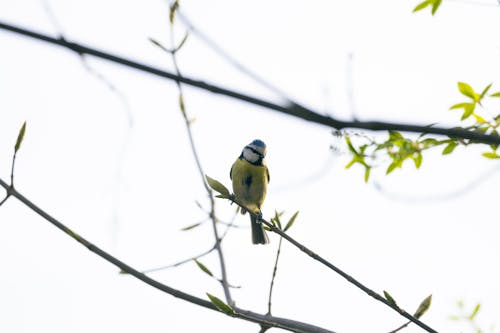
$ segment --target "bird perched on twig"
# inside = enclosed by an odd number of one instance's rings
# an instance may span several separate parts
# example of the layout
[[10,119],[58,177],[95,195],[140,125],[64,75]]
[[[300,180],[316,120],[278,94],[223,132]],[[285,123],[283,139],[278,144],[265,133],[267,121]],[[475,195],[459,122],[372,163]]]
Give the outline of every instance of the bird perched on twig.
[[[242,152],[238,158],[233,164],[230,172],[230,176],[232,180],[233,191],[236,199],[254,213],[260,215],[261,213],[261,207],[264,201],[266,195],[267,187],[269,180],[269,172],[264,160],[266,153],[266,146],[263,141],[256,139],[243,148]],[[252,234],[252,240],[253,244],[266,244],[270,242],[264,230],[262,225],[255,216],[250,214]],[[246,209],[242,209],[242,214],[246,213]]]

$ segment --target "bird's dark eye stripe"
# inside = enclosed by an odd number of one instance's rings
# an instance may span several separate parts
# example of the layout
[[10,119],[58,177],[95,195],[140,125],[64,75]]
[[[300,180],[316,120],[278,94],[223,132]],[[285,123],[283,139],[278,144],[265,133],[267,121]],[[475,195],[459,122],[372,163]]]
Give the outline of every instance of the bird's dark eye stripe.
[[248,146],[245,148],[247,148],[253,152],[254,153],[261,157],[263,157],[263,154],[258,151],[252,147]]

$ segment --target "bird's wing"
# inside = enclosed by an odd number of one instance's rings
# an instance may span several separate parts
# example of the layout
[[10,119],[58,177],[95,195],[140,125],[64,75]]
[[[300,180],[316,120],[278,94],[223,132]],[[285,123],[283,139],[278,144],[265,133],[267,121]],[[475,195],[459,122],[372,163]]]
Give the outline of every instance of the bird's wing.
[[230,170],[230,178],[232,181],[232,172],[234,165],[234,163]]
[[270,181],[270,177],[268,168],[267,167],[266,165],[265,168],[265,169],[267,177],[268,183]]

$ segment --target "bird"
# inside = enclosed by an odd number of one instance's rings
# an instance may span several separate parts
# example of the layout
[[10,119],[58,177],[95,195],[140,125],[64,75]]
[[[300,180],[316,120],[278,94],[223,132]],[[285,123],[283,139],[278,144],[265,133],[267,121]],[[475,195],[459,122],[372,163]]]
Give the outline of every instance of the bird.
[[[230,171],[230,177],[232,181],[233,192],[236,200],[248,208],[253,213],[261,216],[261,207],[265,198],[268,184],[270,179],[268,169],[265,163],[266,150],[266,146],[263,141],[256,139],[244,147],[240,155],[233,164]],[[250,214],[252,235],[252,244],[269,244],[269,239],[261,224],[254,215]],[[241,213],[245,214],[246,210],[242,208]]]

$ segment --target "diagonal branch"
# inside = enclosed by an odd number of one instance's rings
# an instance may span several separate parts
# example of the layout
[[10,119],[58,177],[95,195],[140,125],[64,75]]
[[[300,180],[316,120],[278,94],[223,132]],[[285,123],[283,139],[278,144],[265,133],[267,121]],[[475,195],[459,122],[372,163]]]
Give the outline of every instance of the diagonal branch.
[[291,237],[286,233],[264,219],[258,214],[252,212],[249,208],[237,201],[234,197],[227,198],[247,211],[251,215],[257,218],[259,222],[263,224],[280,236],[285,239],[307,255],[329,268],[344,278],[349,282],[366,293],[370,296],[390,307],[401,315],[430,333],[438,333],[438,332],[407,312],[403,309],[390,302],[378,293],[364,285],[353,277],[342,270]]
[[13,25],[0,22],[0,29],[6,30],[69,49],[80,55],[87,54],[145,72],[174,81],[182,83],[218,94],[272,110],[315,123],[336,129],[351,128],[355,128],[376,131],[385,131],[389,130],[440,135],[465,139],[488,144],[495,143],[500,145],[500,136],[496,135],[489,135],[466,130],[458,127],[452,128],[448,128],[400,123],[395,123],[375,121],[344,121],[325,115],[321,114],[303,106],[295,105],[280,105],[257,97],[242,93],[198,80],[182,76],[143,64],[99,50],[86,46],[68,41],[60,38],[56,38],[30,30],[18,27]]
[[[207,300],[186,293],[168,286],[160,282],[149,277],[111,255],[90,242],[73,231],[32,202],[0,178],[0,186],[4,188],[10,196],[15,197],[26,206],[35,212],[48,222],[53,225],[84,246],[90,251],[134,277],[151,286],[175,297],[211,310],[222,312],[217,307]],[[328,330],[312,325],[306,323],[284,318],[265,315],[242,309],[234,308],[235,313],[229,314],[230,316],[267,326],[281,328],[292,332],[315,333],[335,333],[332,331]]]

